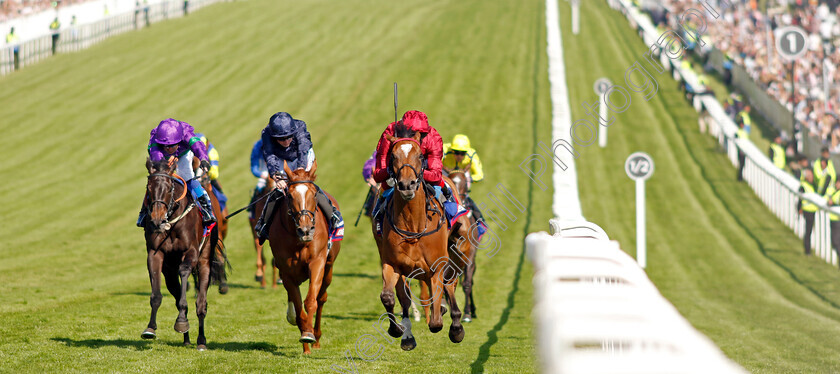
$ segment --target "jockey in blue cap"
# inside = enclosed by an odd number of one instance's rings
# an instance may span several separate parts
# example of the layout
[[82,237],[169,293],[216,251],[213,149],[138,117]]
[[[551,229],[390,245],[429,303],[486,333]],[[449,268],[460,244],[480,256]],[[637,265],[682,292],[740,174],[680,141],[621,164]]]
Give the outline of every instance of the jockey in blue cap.
[[[294,119],[287,112],[278,112],[271,117],[268,124],[263,130],[261,135],[263,156],[265,160],[269,175],[275,180],[277,190],[285,191],[287,187],[287,178],[285,174],[283,165],[285,161],[291,171],[301,168],[310,170],[315,159],[310,135],[306,128],[305,122]],[[334,232],[338,228],[344,225],[340,212],[332,204],[330,200],[319,187],[316,196],[318,205],[330,221],[330,232]],[[268,229],[271,225],[272,213],[277,200],[280,196],[272,191],[260,217],[255,225],[255,229],[259,234],[260,245],[264,242],[268,235]]]

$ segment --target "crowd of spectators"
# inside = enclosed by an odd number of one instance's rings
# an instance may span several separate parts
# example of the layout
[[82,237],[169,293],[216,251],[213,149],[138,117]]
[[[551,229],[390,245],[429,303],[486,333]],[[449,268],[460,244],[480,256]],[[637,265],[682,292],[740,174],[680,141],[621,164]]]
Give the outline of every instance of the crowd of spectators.
[[[759,8],[756,0],[729,0],[729,6],[717,20],[709,16],[702,49],[716,48],[725,54],[727,64],[732,63],[742,66],[758,85],[787,108],[795,113],[795,117],[803,126],[805,132],[818,137],[835,153],[840,152],[840,88],[833,83],[840,80],[840,8],[837,0],[766,0],[771,6],[765,10]],[[808,35],[806,54],[795,61],[795,87],[791,86],[791,64],[782,59],[775,50],[775,30],[789,25],[800,26]],[[689,8],[704,9],[698,0],[664,0],[662,3],[670,29],[677,29],[676,20],[666,14],[678,15]],[[707,0],[718,9],[725,9],[728,2],[721,0]],[[827,78],[829,93],[824,92],[824,82]]]
[[89,0],[0,0],[0,22],[4,22],[16,18],[39,12],[47,9],[70,5],[84,2]]

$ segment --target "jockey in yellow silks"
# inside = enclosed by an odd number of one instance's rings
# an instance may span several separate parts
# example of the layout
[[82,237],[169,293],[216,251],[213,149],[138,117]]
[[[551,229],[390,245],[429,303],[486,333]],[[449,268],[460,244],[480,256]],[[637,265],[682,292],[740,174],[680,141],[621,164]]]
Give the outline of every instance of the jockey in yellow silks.
[[467,195],[464,204],[473,211],[477,222],[482,222],[483,218],[481,213],[474,201],[469,196],[469,192],[472,182],[480,182],[484,178],[481,161],[475,149],[470,146],[469,138],[466,135],[458,134],[453,137],[452,143],[445,143],[443,146],[444,157],[443,158],[443,169],[448,171],[457,170],[464,170],[467,177]]

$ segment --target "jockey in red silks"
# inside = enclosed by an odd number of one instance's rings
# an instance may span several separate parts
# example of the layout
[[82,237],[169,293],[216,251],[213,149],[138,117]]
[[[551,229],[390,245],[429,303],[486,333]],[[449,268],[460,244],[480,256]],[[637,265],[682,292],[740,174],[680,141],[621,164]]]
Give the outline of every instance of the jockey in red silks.
[[[454,220],[456,213],[462,210],[452,199],[452,194],[442,177],[443,141],[437,130],[429,125],[426,114],[420,111],[406,111],[400,121],[414,131],[421,133],[420,147],[427,164],[423,174],[423,180],[430,185],[434,186],[436,191],[442,193],[446,200],[445,206],[452,205],[452,211],[445,209],[450,220]],[[389,198],[393,191],[392,185],[388,183],[389,173],[387,163],[391,149],[391,143],[387,137],[394,136],[397,122],[393,122],[385,129],[378,142],[376,153],[376,160],[373,177],[376,182],[380,183],[383,192],[374,209],[374,216],[379,218],[381,211],[382,202],[385,198]]]

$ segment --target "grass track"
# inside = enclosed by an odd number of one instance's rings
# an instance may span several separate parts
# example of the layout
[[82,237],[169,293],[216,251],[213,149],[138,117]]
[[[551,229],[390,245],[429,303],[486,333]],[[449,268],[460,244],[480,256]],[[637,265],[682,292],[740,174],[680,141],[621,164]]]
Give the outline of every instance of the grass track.
[[253,251],[245,217],[234,218],[227,243],[234,268],[229,296],[211,292],[207,323],[208,353],[180,347],[180,336],[170,329],[177,312],[166,293],[159,315],[159,340],[149,343],[138,338],[148,319],[148,280],[142,234],[133,224],[144,186],[143,160],[149,129],[169,115],[192,123],[221,150],[223,183],[234,209],[247,203],[254,181],[247,169],[251,146],[271,114],[284,109],[307,121],[318,154],[320,184],[337,197],[351,223],[365,193],[358,172],[391,117],[391,81],[400,82],[400,109],[422,109],[447,140],[459,131],[469,134],[485,163],[487,181],[473,189],[477,200],[499,181],[530,209],[499,236],[503,247],[493,259],[480,254],[475,290],[479,318],[466,326],[468,336],[460,346],[450,343],[444,334],[431,335],[424,326],[415,324],[419,348],[407,354],[390,340],[377,361],[354,360],[360,372],[534,372],[531,269],[522,256],[524,233],[546,228],[550,213],[551,194],[532,187],[516,165],[533,152],[537,139],[550,139],[543,1],[325,1],[254,0],[212,6],[184,18],[160,23],[146,30],[120,35],[80,53],[61,55],[0,80],[2,138],[0,244],[4,261],[0,262],[0,335],[0,372],[157,372],[168,371],[269,372],[325,372],[334,364],[345,365],[344,353],[364,334],[376,334],[371,325],[380,313],[378,257],[366,225],[348,229],[325,311],[323,349],[303,358],[296,328],[284,322],[285,291],[259,290],[253,280]]
[[[840,372],[840,356],[837,349],[840,339],[840,272],[818,259],[802,256],[802,242],[769,212],[746,185],[735,181],[735,172],[713,139],[698,132],[696,114],[677,90],[677,84],[668,75],[658,75],[648,68],[659,82],[659,93],[647,103],[635,92],[628,111],[617,115],[617,121],[609,128],[609,143],[606,149],[579,146],[578,168],[582,207],[587,219],[599,224],[631,254],[635,252],[634,184],[623,172],[624,159],[634,151],[647,151],[656,162],[656,172],[647,184],[648,274],[660,290],[694,326],[714,340],[729,356],[753,373]],[[583,101],[593,102],[592,83],[602,75],[625,87],[624,73],[647,49],[622,16],[608,7],[604,1],[589,1],[582,4],[581,35],[573,36],[568,22],[561,22],[572,108],[575,120],[586,117],[581,108]],[[561,3],[561,21],[570,19],[570,7]]]

